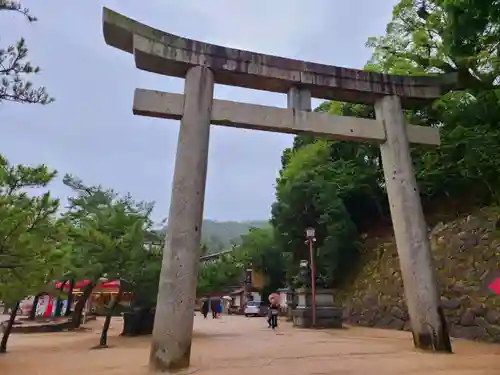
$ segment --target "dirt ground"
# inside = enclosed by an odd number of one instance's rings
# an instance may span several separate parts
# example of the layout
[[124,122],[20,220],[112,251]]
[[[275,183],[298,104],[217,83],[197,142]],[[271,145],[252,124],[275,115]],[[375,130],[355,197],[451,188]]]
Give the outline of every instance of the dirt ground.
[[[500,375],[500,346],[469,342],[464,340],[453,340],[454,355],[417,352],[413,349],[411,335],[405,332],[360,328],[356,327],[341,330],[317,331],[294,329],[287,323],[281,322],[276,332],[269,330],[263,318],[247,318],[236,316],[225,316],[217,320],[204,320],[198,315],[195,319],[195,335],[192,352],[192,372],[202,375],[254,375],[263,371],[274,374],[301,375],[351,374],[372,375],[413,374]],[[102,320],[88,323],[89,331],[42,334],[12,334],[9,344],[9,353],[0,356],[0,375],[64,375],[81,374],[104,375],[147,375],[147,362],[149,354],[149,337],[127,338],[118,336],[121,330],[121,319],[117,318],[112,323],[109,340],[110,348],[97,350],[90,349],[98,343]]]

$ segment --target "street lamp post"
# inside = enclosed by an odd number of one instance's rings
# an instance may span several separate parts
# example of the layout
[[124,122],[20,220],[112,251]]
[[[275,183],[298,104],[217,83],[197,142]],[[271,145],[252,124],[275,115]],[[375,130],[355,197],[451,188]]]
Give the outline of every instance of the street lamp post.
[[245,275],[245,294],[246,302],[248,302],[249,301],[251,296],[252,280],[252,270],[253,270],[250,265],[246,270]]
[[306,229],[306,236],[307,240],[306,243],[308,243],[310,259],[311,279],[312,304],[312,324],[314,328],[316,325],[316,288],[315,261],[314,256],[313,245],[316,240],[315,235],[315,229],[311,227]]

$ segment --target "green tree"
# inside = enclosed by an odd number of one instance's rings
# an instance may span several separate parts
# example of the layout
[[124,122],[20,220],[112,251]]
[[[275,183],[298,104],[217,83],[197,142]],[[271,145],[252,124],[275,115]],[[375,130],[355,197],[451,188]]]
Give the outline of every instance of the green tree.
[[147,308],[146,309],[155,307],[158,293],[159,277],[161,269],[162,255],[162,248],[157,247],[143,251],[135,251],[129,261],[126,265],[123,273],[128,281],[131,283],[131,289],[133,293],[133,298],[132,305],[135,307]]
[[387,25],[386,36],[369,38],[367,45],[374,49],[373,56],[366,68],[374,70],[400,74],[420,74],[457,73],[463,87],[470,89],[483,91],[497,86],[500,72],[498,44],[498,26],[500,22],[499,0],[402,0],[394,7],[392,21]]
[[355,224],[351,219],[342,198],[349,190],[348,182],[353,185],[356,178],[360,178],[353,162],[339,158],[332,161],[331,143],[319,140],[295,151],[282,171],[278,180],[276,194],[276,201],[272,209],[272,222],[276,231],[277,243],[281,251],[290,253],[294,263],[289,271],[289,280],[297,274],[300,259],[309,259],[308,249],[305,244],[305,229],[311,226],[316,229],[316,259],[318,282],[328,287],[342,282],[357,256],[357,233]]
[[146,240],[146,233],[150,231],[152,223],[150,217],[153,204],[133,201],[130,195],[120,196],[112,190],[103,188],[99,186],[87,186],[77,178],[67,175],[64,178],[64,183],[73,189],[76,195],[70,198],[68,210],[64,215],[65,220],[71,225],[70,237],[73,248],[71,259],[75,276],[91,280],[85,288],[82,296],[76,305],[73,320],[76,327],[80,324],[82,311],[85,303],[100,278],[114,279],[123,278],[133,283],[136,270],[135,262],[147,251]]
[[240,263],[236,257],[232,254],[225,254],[220,257],[214,262],[200,265],[198,274],[197,293],[199,297],[211,292],[223,290],[233,286],[241,284],[244,274],[244,264]]
[[486,204],[492,201],[499,201],[498,151],[500,144],[498,130],[500,122],[500,92],[498,88],[500,71],[498,41],[498,32],[500,25],[499,0],[478,1],[448,0],[424,0],[416,1],[402,0],[395,6],[392,19],[387,26],[386,36],[369,38],[367,45],[373,48],[373,56],[365,68],[389,73],[404,74],[418,74],[455,73],[459,78],[461,90],[456,90],[442,97],[434,103],[418,110],[406,111],[409,122],[441,128],[442,146],[436,149],[413,148],[412,152],[421,193],[427,206],[441,207],[435,202],[460,201],[464,209],[473,204]]
[[5,158],[0,156],[0,300],[13,307],[7,328],[4,333],[0,347],[0,353],[5,353],[7,346],[7,341],[10,334],[20,301],[29,295],[35,295],[44,290],[45,285],[60,277],[67,260],[68,249],[65,241],[66,227],[63,222],[55,217],[60,202],[52,198],[48,192],[38,196],[32,196],[28,194],[30,188],[46,188],[56,175],[56,171],[51,171],[45,166],[28,167],[20,165],[10,165]]
[[263,228],[251,228],[248,234],[241,236],[241,244],[236,250],[237,252],[236,257],[242,265],[251,265],[253,269],[264,275],[266,279],[266,283],[260,292],[265,297],[277,289],[285,286],[286,282],[286,273],[288,257],[289,253],[283,253],[277,245],[275,238],[274,228],[270,226]]
[[[30,103],[47,104],[55,100],[50,97],[44,87],[33,87],[32,83],[27,79],[31,75],[38,73],[40,68],[31,64],[28,60],[28,50],[24,39],[20,39],[16,44],[7,46],[6,48],[0,49],[0,76],[1,80],[0,89],[0,103],[3,101],[11,101],[25,103]],[[0,0],[0,11],[8,11],[20,13],[28,22],[34,22],[37,20],[31,13],[29,9],[23,8],[19,1]]]

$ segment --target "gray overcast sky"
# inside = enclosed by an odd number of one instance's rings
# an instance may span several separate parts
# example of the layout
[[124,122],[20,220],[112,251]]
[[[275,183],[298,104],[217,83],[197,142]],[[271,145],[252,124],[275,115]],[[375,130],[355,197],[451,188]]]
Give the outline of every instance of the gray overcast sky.
[[[371,54],[363,45],[368,37],[383,34],[396,0],[149,0],[102,0],[98,1],[24,0],[23,5],[32,9],[39,21],[30,25],[20,16],[10,12],[0,12],[0,47],[25,36],[30,50],[30,59],[44,70],[34,82],[47,86],[57,101],[49,106],[21,105],[6,102],[0,105],[0,121],[2,132],[0,151],[14,163],[45,163],[59,171],[76,175],[89,184],[100,184],[123,193],[130,192],[137,200],[156,201],[155,217],[159,219],[167,216],[178,129],[178,122],[134,116],[132,112],[132,98],[135,87],[182,93],[182,81],[136,70],[132,56],[107,46],[102,37],[101,15],[104,6],[165,31],[187,37],[226,46],[341,66],[362,67]],[[212,127],[204,217],[219,220],[265,219],[269,216],[282,150],[291,144],[292,136],[252,131]],[[278,106],[286,106],[285,95],[221,86],[216,86],[216,98]],[[60,181],[50,186],[53,193],[63,199],[70,193]]]

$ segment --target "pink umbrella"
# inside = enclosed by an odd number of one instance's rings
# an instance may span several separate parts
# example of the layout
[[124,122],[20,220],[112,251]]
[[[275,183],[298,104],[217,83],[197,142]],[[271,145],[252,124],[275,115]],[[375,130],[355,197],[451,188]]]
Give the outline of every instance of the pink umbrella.
[[279,302],[280,298],[279,294],[275,293],[271,293],[268,298],[270,303],[277,304]]

